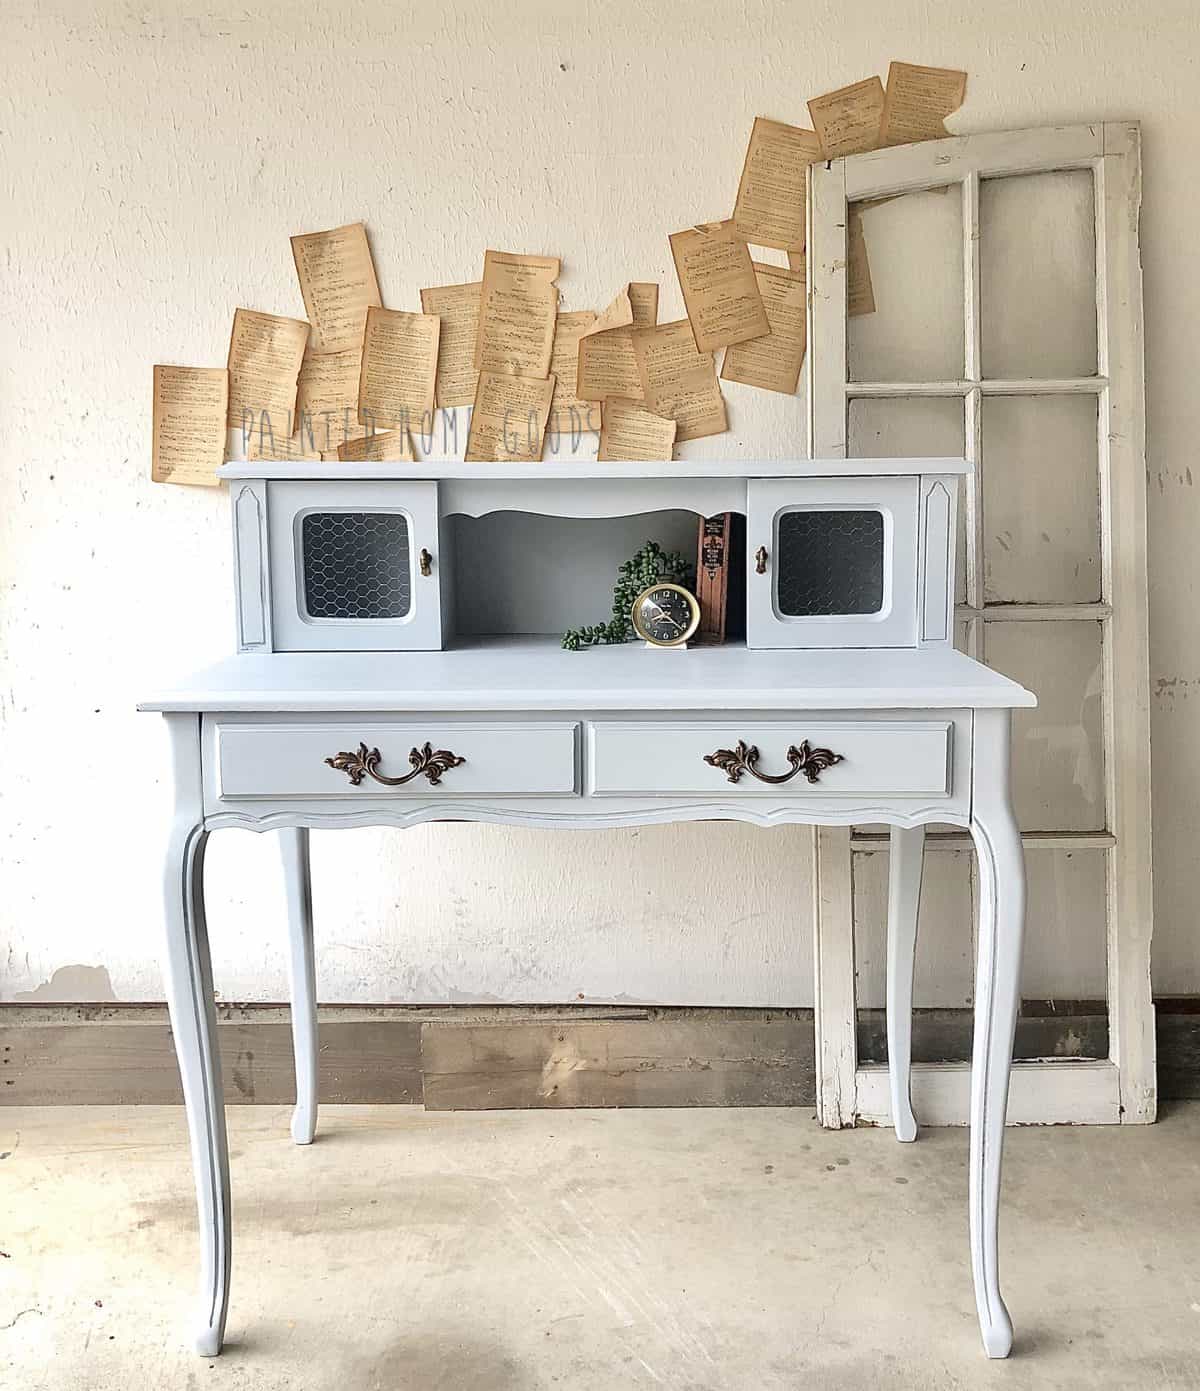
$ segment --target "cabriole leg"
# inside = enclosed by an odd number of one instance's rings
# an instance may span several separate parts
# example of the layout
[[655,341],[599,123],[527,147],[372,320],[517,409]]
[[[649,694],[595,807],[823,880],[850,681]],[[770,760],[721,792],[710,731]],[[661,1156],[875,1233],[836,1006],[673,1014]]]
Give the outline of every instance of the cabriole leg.
[[292,1138],[297,1145],[310,1144],[314,1138],[317,1118],[317,1059],[318,1051],[314,949],[308,828],[288,828],[279,832],[287,901],[292,1028],[296,1087],[296,1102],[291,1125]]
[[900,1141],[910,1142],[916,1139],[917,1126],[911,1105],[911,1061],[912,999],[925,832],[924,827],[910,828],[893,827],[890,832],[886,1002],[886,1018],[890,1093],[895,1134]]
[[984,1346],[989,1358],[1006,1358],[1012,1347],[1012,1324],[1000,1291],[998,1268],[998,1226],[1002,1155],[1014,1032],[1018,1007],[1025,900],[1024,862],[1020,834],[1011,810],[1008,787],[1010,718],[1008,711],[985,711],[976,716],[975,793],[971,831],[978,856],[979,922],[972,1065],[969,1188],[971,1250],[976,1302]]
[[201,1260],[200,1312],[194,1345],[203,1356],[214,1356],[221,1350],[227,1314],[231,1258],[231,1227],[229,1167],[210,955],[204,908],[203,865],[207,835],[199,818],[200,802],[198,718],[171,714],[176,769],[177,815],[168,851],[165,879],[168,1003],[184,1094],[197,1199]]

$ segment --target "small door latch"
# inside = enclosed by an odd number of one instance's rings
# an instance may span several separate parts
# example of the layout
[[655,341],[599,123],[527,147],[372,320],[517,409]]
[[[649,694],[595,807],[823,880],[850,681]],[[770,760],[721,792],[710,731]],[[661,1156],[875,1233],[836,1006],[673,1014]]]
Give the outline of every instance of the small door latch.
[[768,553],[765,546],[760,545],[755,553],[756,573],[763,576],[766,572]]
[[422,548],[419,553],[419,566],[420,574],[424,577],[430,577],[432,569],[432,557],[428,549]]

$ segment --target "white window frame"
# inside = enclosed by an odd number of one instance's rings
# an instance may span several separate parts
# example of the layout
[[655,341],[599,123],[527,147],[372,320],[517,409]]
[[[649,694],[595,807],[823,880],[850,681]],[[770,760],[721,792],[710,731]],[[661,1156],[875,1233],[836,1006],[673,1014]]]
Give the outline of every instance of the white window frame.
[[[846,457],[849,400],[864,397],[957,397],[965,400],[965,454],[974,465],[981,457],[982,400],[987,395],[1088,394],[1097,399],[1100,500],[1101,602],[1089,605],[1007,605],[1008,619],[1093,617],[1102,623],[1106,833],[1075,837],[1106,854],[1108,913],[1107,963],[1110,1058],[1016,1064],[1009,1117],[1027,1123],[1146,1123],[1155,1120],[1157,1099],[1154,1018],[1150,978],[1152,915],[1149,691],[1142,296],[1138,225],[1140,202],[1140,131],[1136,123],[1115,122],[973,135],[870,152],[814,166],[810,181],[809,228],[808,420],[810,457]],[[1086,168],[1093,172],[1095,199],[1098,376],[1078,379],[988,380],[981,375],[979,192],[980,178]],[[965,368],[963,380],[914,382],[848,381],[846,231],[849,203],[948,185],[961,188],[965,313]],[[821,1124],[833,1127],[889,1118],[886,1071],[857,1067],[850,831],[834,828],[816,833],[815,938],[818,1104]],[[913,1069],[914,1104],[923,1123],[966,1123],[970,1068],[948,1063]],[[967,489],[968,602],[963,612],[977,632],[984,626],[981,484],[977,473]],[[1047,838],[1025,836],[1029,848]]]

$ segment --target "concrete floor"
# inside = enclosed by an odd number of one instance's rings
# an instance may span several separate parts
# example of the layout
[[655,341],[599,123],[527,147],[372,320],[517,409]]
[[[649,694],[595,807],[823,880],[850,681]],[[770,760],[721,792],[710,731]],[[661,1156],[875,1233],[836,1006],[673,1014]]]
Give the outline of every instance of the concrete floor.
[[1200,1388],[1200,1104],[1173,1109],[1156,1128],[1009,1130],[1001,1266],[1018,1343],[1008,1364],[987,1363],[978,1344],[966,1246],[966,1132],[932,1130],[907,1147],[882,1130],[824,1133],[804,1110],[710,1110],[427,1114],[412,1107],[326,1107],[315,1146],[291,1146],[284,1109],[232,1107],[235,1249],[228,1349],[214,1362],[187,1350],[195,1255],[193,1198],[182,1112],[174,1108],[4,1109],[0,1120],[0,1385],[29,1391],[302,1388],[306,1391],[524,1391],[552,1387],[756,1391],[869,1388]]

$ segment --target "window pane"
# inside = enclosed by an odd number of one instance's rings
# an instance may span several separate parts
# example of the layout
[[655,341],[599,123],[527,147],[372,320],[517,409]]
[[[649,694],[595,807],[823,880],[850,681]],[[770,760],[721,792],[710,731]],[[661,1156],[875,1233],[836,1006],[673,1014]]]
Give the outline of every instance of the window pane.
[[1095,215],[1093,181],[1090,169],[1041,173],[985,180],[980,184],[980,278],[982,369],[984,378],[1063,377],[1096,375],[1097,341]]
[[[917,966],[914,987],[914,1006],[950,1008],[969,1005],[972,999],[974,962],[971,878],[972,851],[934,849],[926,846],[918,924]],[[883,1009],[886,999],[886,931],[889,861],[886,845],[877,850],[852,854],[856,987],[856,1003],[860,1009]]]
[[1099,849],[1074,850],[1026,849],[1027,908],[1021,984],[1022,997],[1034,999],[1105,999],[1107,990],[1107,926],[1106,851]]
[[860,209],[876,312],[850,317],[847,326],[850,380],[867,381],[959,380],[964,374],[964,311],[961,195],[957,188],[917,192],[850,207]]
[[1097,398],[1086,396],[984,397],[982,478],[984,503],[985,602],[1021,602],[1084,603],[1101,599],[1097,426]]
[[[957,397],[853,398],[848,405],[848,447],[850,456],[856,458],[961,457],[965,454],[964,399]],[[955,587],[955,603],[963,602],[965,595],[966,563],[966,480],[959,482]]]
[[1020,682],[1039,698],[1039,707],[1014,711],[1014,801],[1019,824],[1024,831],[1090,831],[1106,829],[1105,818],[1101,646],[1101,623],[1088,620],[993,622],[984,624],[986,664]]

